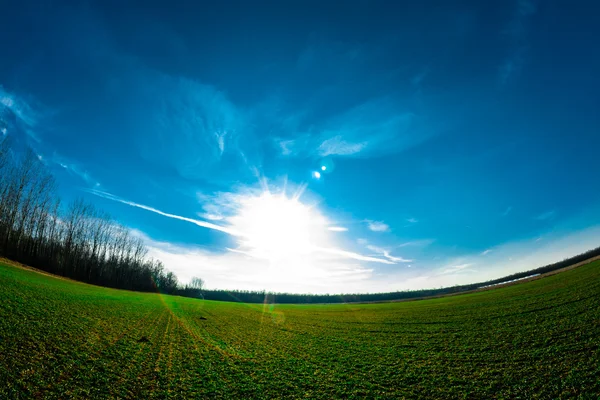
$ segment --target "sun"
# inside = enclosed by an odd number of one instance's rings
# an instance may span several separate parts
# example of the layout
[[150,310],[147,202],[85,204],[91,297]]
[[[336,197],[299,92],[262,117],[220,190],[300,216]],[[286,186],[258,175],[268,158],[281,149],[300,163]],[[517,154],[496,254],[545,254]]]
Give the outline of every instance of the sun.
[[267,192],[260,195],[247,198],[242,202],[240,212],[230,220],[237,230],[241,232],[241,245],[254,256],[274,260],[291,257],[297,257],[310,254],[313,250],[326,226],[326,220],[311,207],[301,203],[297,197],[289,198],[284,194],[274,194]]

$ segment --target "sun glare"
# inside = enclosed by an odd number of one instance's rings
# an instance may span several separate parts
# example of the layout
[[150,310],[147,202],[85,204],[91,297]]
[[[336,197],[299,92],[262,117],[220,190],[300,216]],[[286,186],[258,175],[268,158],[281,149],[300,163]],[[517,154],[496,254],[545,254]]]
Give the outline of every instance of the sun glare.
[[239,214],[231,219],[236,229],[242,232],[242,244],[252,255],[273,260],[277,259],[307,255],[311,253],[315,245],[314,241],[326,230],[326,220],[310,207],[303,204],[296,198],[289,198],[283,194],[273,194],[266,192],[259,196],[246,199],[243,203]]

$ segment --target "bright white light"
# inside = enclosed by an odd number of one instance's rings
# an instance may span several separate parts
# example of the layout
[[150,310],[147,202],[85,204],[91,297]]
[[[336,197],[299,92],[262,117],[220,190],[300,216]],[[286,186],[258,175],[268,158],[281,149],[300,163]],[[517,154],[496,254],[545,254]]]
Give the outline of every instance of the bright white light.
[[321,170],[324,171],[326,171],[327,167],[323,165],[322,167],[321,165]]
[[315,248],[313,241],[322,236],[322,232],[326,230],[326,220],[314,210],[303,204],[297,198],[289,198],[282,194],[272,194],[267,192],[257,197],[251,197],[244,200],[239,214],[229,219],[238,231],[244,232],[241,241],[241,248],[256,257],[274,260],[286,259],[312,253]]
[[320,179],[321,177],[321,176],[320,172],[316,171],[313,174],[316,179]]

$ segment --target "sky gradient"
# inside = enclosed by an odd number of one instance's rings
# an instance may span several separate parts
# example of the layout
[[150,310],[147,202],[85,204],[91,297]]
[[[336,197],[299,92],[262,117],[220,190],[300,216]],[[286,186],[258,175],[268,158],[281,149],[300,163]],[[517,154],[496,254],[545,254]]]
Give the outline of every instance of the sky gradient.
[[[152,256],[159,258],[184,282],[197,275],[205,279],[208,287],[304,292],[367,292],[439,287],[490,279],[540,266],[600,245],[600,193],[597,150],[600,146],[599,5],[591,1],[516,1],[345,2],[279,1],[262,2],[118,1],[25,1],[0,4],[3,21],[0,27],[0,129],[32,147],[59,179],[61,195],[67,200],[82,196],[107,211],[147,242]],[[283,192],[290,201],[277,200]]]

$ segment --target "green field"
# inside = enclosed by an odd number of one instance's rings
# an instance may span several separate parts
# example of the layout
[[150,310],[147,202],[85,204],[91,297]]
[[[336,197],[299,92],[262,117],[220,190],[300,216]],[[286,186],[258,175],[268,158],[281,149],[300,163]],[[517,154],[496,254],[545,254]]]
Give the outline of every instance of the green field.
[[282,306],[213,302],[178,297],[113,290],[69,281],[10,266],[0,264],[0,398],[280,398],[284,397],[305,398],[598,398],[600,391],[600,261],[560,274],[500,289],[436,299],[400,303]]

